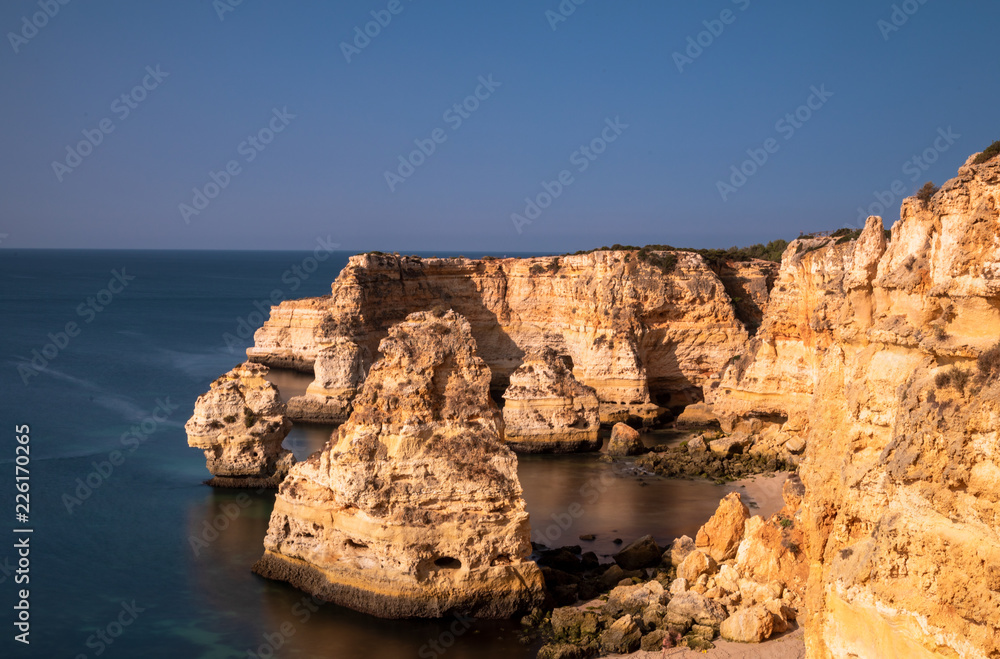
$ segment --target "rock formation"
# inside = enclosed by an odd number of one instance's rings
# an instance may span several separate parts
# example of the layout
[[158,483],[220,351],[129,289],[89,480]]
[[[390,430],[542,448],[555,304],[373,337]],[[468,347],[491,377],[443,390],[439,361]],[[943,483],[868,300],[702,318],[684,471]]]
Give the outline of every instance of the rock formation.
[[288,415],[295,422],[330,424],[340,424],[347,420],[351,411],[351,403],[361,387],[372,362],[372,357],[366,347],[360,346],[346,337],[335,337],[332,344],[319,350],[314,363],[315,380],[308,386],[305,395],[293,397],[288,403]]
[[[635,251],[604,250],[568,256],[520,259],[417,258],[373,253],[353,256],[333,284],[331,296],[281,302],[255,336],[255,345],[248,350],[248,358],[265,364],[310,370],[322,349],[331,345],[336,336],[347,337],[373,354],[390,326],[412,312],[443,306],[468,317],[479,352],[493,373],[495,393],[502,394],[526,353],[546,347],[570,358],[576,379],[597,391],[602,422],[624,421],[631,417],[651,422],[667,408],[680,408],[699,399],[725,364],[742,349],[748,335],[723,282],[698,253],[675,252],[676,264],[668,267],[638,257]],[[775,264],[754,262],[731,267],[726,279],[760,310]]]
[[279,397],[277,388],[265,379],[269,368],[249,362],[238,366],[212,383],[209,391],[197,399],[193,415],[185,425],[189,446],[204,450],[208,469],[215,476],[208,483],[218,487],[277,487],[294,461],[292,454],[280,445],[292,426]]
[[608,456],[619,457],[639,455],[647,451],[640,438],[639,432],[624,423],[618,422],[613,427],[607,451]]
[[594,390],[578,382],[563,360],[548,347],[528,354],[522,364],[511,374],[510,385],[504,394],[505,403],[503,414],[506,441],[515,451],[528,453],[589,451],[601,449],[602,440],[598,435],[600,427],[599,404]]
[[999,657],[1000,653],[1000,351],[996,347],[1000,331],[1000,158],[977,165],[970,160],[930,199],[907,198],[887,243],[880,218],[870,218],[860,238],[815,238],[796,241],[789,246],[761,328],[744,358],[729,369],[713,403],[728,431],[757,422],[760,441],[806,450],[800,470],[806,491],[801,514],[804,551],[810,561],[805,621],[808,656],[816,659],[832,657]]
[[455,312],[418,312],[391,328],[379,348],[383,358],[372,367],[347,422],[341,426],[321,453],[294,467],[279,489],[262,557],[253,570],[266,577],[286,581],[322,599],[381,617],[437,617],[453,611],[481,617],[506,617],[539,601],[544,586],[538,566],[526,559],[531,552],[529,524],[516,472],[517,458],[502,441],[502,418],[489,396],[490,370],[478,355],[468,322]]

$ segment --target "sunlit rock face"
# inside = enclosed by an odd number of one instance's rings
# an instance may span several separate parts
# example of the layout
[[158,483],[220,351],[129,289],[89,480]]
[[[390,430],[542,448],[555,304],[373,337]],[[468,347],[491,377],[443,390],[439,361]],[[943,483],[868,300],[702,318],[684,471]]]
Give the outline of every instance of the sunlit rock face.
[[758,418],[778,441],[802,440],[806,454],[799,471],[806,490],[800,515],[809,572],[804,619],[809,657],[1000,657],[1000,354],[991,351],[1000,337],[1000,160],[967,164],[929,200],[906,199],[887,243],[880,218],[871,218],[858,240],[808,239],[790,244],[761,329],[747,358],[729,369],[714,406],[729,426]]
[[372,358],[367,348],[345,337],[335,337],[330,345],[321,349],[318,353],[314,365],[315,380],[309,385],[304,395],[293,397],[288,403],[288,415],[295,422],[330,424],[343,423],[350,415],[353,400],[360,388],[372,363]]
[[[658,258],[676,258],[676,265],[667,268],[639,258],[634,251],[603,250],[584,254],[522,259],[419,258],[373,253],[353,256],[333,284],[331,296],[281,302],[255,336],[255,345],[247,350],[249,359],[270,365],[310,370],[322,350],[332,345],[337,337],[346,337],[375,354],[389,327],[410,313],[440,307],[453,309],[468,319],[481,356],[492,371],[494,394],[501,395],[527,353],[547,348],[569,358],[573,377],[596,391],[602,422],[637,420],[651,423],[671,407],[675,411],[701,399],[703,390],[718,382],[717,375],[733,356],[743,352],[748,333],[736,312],[742,310],[751,321],[764,305],[775,264],[760,261],[725,268],[726,286],[700,255],[688,252],[663,252]],[[740,295],[738,304],[727,293],[727,286]]]
[[193,415],[185,425],[189,446],[204,450],[207,467],[214,477],[208,484],[220,487],[277,487],[295,459],[290,452],[282,448],[282,443],[291,427],[276,387],[265,379],[269,368],[250,362],[238,366],[212,383],[209,391],[197,399]]
[[550,349],[545,348],[528,355],[520,367],[512,373],[508,390],[504,393],[505,405],[503,411],[506,441],[515,451],[528,453],[593,451],[601,448],[599,406],[595,391],[577,381],[563,359]]
[[262,559],[253,568],[259,575],[288,582],[318,597],[379,617],[437,617],[453,611],[483,617],[507,617],[540,601],[544,586],[539,568],[527,559],[531,551],[529,522],[516,472],[518,459],[502,440],[502,416],[489,394],[490,370],[478,355],[468,320],[453,312],[417,312],[391,328],[379,347],[382,357],[371,369],[347,422],[340,427],[322,452],[293,468],[278,492]]

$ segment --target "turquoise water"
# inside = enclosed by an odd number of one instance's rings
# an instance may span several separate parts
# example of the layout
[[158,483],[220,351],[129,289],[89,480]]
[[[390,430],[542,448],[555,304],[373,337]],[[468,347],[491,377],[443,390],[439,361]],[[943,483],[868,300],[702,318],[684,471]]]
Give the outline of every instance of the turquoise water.
[[[6,612],[0,657],[121,657],[243,659],[248,657],[423,658],[489,659],[532,657],[535,649],[518,643],[515,624],[509,622],[383,621],[330,605],[317,606],[296,589],[255,577],[249,568],[260,555],[274,494],[263,492],[214,491],[201,483],[208,477],[201,452],[187,447],[183,427],[197,398],[214,378],[240,362],[251,339],[238,336],[243,324],[258,326],[257,306],[276,290],[289,298],[326,294],[348,255],[336,252],[303,279],[309,253],[32,251],[0,251],[3,420],[8,434],[0,454],[0,501],[9,512],[0,530],[21,527],[14,520],[14,427],[30,425],[30,583],[15,586],[10,566],[17,561],[12,541],[0,549],[0,606]],[[725,490],[711,484],[635,478],[589,456],[522,458],[520,472],[536,540],[577,545],[579,533],[599,534],[591,549],[610,556],[615,536],[628,540],[650,531],[663,543],[682,533],[691,534],[711,514]],[[30,590],[30,646],[13,641],[15,591]],[[285,445],[305,457],[325,441],[329,428],[295,428]],[[273,375],[287,397],[308,384],[308,377],[278,371]],[[35,350],[47,363],[41,371],[27,370]],[[584,512],[562,525],[570,508]]]

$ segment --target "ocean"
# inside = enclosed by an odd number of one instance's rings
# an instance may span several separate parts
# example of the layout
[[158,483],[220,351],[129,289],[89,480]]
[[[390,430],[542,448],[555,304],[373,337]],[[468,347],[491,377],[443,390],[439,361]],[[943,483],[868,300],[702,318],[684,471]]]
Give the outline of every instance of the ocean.
[[[11,539],[0,551],[0,607],[6,612],[0,657],[255,659],[272,657],[513,659],[533,657],[538,646],[521,644],[517,621],[470,621],[463,619],[384,621],[313,600],[286,584],[267,581],[249,572],[260,555],[274,496],[272,492],[215,490],[202,483],[209,477],[202,452],[188,447],[183,425],[211,381],[240,362],[272,300],[325,295],[350,254],[336,251],[320,262],[311,252],[4,250],[0,252],[3,417],[7,435],[0,453],[0,494]],[[522,457],[519,472],[532,521],[533,539],[554,546],[578,544],[582,532],[599,535],[588,547],[609,561],[615,536],[628,541],[649,532],[662,544],[681,534],[693,535],[730,489],[710,483],[634,477],[590,455]],[[301,459],[321,446],[332,428],[295,428],[285,442]],[[285,399],[303,390],[310,377],[288,372],[273,373]],[[28,508],[15,509],[16,483],[28,482]],[[30,645],[15,640],[25,614]],[[581,503],[584,515],[568,520],[565,511]],[[602,484],[597,497],[582,495],[594,481]],[[18,445],[28,445],[28,464],[15,453]]]

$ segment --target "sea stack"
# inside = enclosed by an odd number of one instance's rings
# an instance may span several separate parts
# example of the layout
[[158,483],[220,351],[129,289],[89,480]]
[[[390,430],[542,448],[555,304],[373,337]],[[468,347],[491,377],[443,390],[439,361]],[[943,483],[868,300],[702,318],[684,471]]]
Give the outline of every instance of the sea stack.
[[371,369],[347,422],[340,427],[322,452],[295,466],[278,491],[262,558],[252,569],[267,578],[285,581],[321,599],[384,618],[439,617],[452,613],[494,618],[507,617],[540,601],[544,585],[539,568],[527,559],[531,551],[529,522],[516,472],[517,458],[502,440],[502,417],[489,396],[491,371],[475,353],[476,345],[467,319],[451,311],[416,312],[392,328],[378,347],[383,356]]
[[269,369],[259,364],[247,362],[238,366],[213,382],[209,391],[197,399],[193,415],[185,425],[189,446],[204,450],[208,470],[215,476],[207,483],[217,487],[251,488],[277,487],[294,461],[292,454],[281,446],[292,425],[285,414],[285,407],[280,399],[277,387],[265,379]]
[[600,449],[602,441],[598,435],[600,426],[599,402],[595,390],[577,381],[563,359],[550,348],[542,348],[529,353],[522,364],[511,375],[510,386],[503,395],[506,402],[503,412],[506,442],[516,451],[525,453],[590,451]]
[[314,364],[315,379],[308,387],[305,395],[293,397],[288,404],[288,415],[296,422],[335,424],[343,423],[350,415],[352,401],[363,383],[372,361],[370,350],[346,337],[335,337],[333,344],[320,350]]

